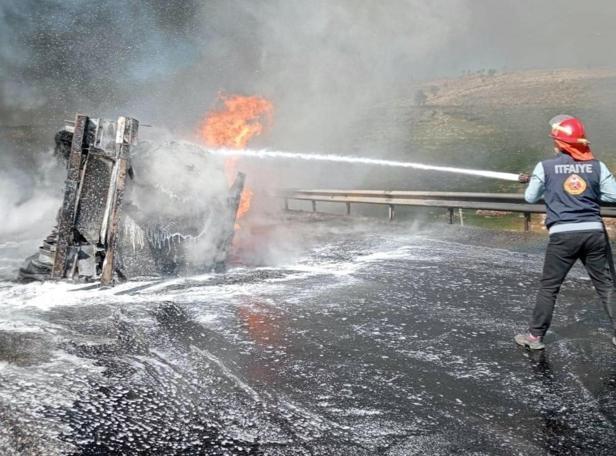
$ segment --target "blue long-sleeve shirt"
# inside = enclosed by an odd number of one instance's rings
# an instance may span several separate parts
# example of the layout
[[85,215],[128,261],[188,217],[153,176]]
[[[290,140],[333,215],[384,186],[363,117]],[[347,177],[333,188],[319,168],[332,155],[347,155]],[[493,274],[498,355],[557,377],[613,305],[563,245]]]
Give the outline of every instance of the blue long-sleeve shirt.
[[[530,179],[529,184],[525,192],[525,200],[529,203],[536,203],[543,197],[545,190],[545,174],[542,163],[540,161],[534,169]],[[605,164],[600,162],[600,194],[601,201],[608,202],[616,202],[616,180]]]
[[[525,200],[530,203],[536,203],[545,195],[545,184],[546,180],[544,167],[542,161],[536,165],[531,176],[528,187],[525,192]],[[599,200],[606,202],[616,202],[616,180],[605,164],[599,161],[600,168],[599,179],[600,186],[599,191]],[[552,223],[549,229],[550,234],[562,232],[585,230],[603,230],[603,224],[599,221],[593,221],[581,220],[583,221]],[[558,211],[555,206],[552,210],[552,217],[555,210]],[[550,214],[550,209],[548,206],[548,211]]]

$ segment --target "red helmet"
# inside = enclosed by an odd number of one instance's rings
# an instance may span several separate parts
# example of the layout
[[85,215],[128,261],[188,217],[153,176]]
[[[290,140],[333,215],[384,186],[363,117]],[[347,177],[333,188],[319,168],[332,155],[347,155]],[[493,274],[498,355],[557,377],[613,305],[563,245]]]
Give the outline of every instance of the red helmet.
[[550,136],[554,139],[570,144],[583,144],[587,145],[591,143],[586,138],[584,124],[578,119],[568,115],[559,115],[550,120],[551,130]]

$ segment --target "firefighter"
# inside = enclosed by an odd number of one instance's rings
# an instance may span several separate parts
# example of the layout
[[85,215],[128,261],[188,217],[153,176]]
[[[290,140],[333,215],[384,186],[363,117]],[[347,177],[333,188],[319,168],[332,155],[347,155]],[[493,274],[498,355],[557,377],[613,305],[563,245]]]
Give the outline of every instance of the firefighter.
[[549,241],[546,252],[540,288],[530,323],[528,333],[515,335],[515,343],[533,350],[539,350],[545,347],[543,339],[551,323],[555,302],[561,286],[571,268],[578,259],[583,263],[602,302],[611,320],[613,333],[612,342],[616,346],[616,311],[613,262],[609,241],[600,213],[600,201],[616,202],[616,181],[604,163],[594,158],[583,124],[579,119],[566,115],[560,115],[550,121],[556,156],[538,163],[531,175],[521,174],[519,180],[529,184],[525,192],[525,200],[530,203],[535,203],[543,197],[547,212],[546,225],[549,231]]

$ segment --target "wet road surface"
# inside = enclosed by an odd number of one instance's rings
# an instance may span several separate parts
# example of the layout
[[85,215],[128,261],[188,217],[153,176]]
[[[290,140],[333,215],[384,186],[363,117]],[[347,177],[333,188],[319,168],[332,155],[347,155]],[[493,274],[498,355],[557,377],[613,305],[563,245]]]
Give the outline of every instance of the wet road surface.
[[526,327],[541,269],[544,236],[492,232],[469,228],[435,226],[414,230],[403,222],[392,224],[365,220],[314,218],[288,222],[301,248],[275,266],[239,267],[223,275],[208,275],[162,281],[129,282],[108,290],[62,283],[20,285],[0,281],[0,447],[2,454],[57,454],[86,455],[125,454],[410,455],[613,454],[616,441],[616,351],[610,344],[609,324],[582,269],[574,269],[562,291],[546,351],[534,354],[514,346],[512,335]]

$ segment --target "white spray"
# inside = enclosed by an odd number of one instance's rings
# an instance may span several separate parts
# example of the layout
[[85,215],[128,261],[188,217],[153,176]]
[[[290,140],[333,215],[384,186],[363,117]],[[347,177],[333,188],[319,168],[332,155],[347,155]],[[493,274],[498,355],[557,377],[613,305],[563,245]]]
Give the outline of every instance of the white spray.
[[355,164],[360,164],[417,169],[461,174],[486,177],[510,181],[518,181],[518,175],[513,173],[440,166],[422,164],[418,163],[387,160],[330,154],[320,154],[300,153],[262,149],[258,150],[246,149],[239,150],[235,149],[216,149],[202,148],[206,152],[214,155],[230,157],[242,157],[262,159],[296,159],[312,161],[322,161]]

